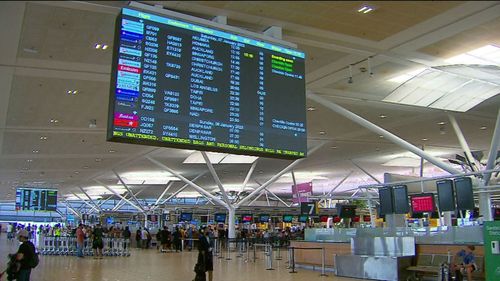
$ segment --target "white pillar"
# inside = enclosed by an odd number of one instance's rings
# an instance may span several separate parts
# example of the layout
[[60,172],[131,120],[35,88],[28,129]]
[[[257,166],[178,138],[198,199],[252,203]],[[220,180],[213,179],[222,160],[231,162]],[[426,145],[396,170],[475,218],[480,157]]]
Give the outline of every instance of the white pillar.
[[236,238],[235,235],[235,220],[236,216],[235,215],[236,209],[232,206],[228,208],[229,215],[228,224],[228,238]]
[[447,211],[443,212],[443,225],[446,226],[452,226],[452,213],[454,212],[450,211]]
[[[483,220],[486,221],[492,221],[493,219],[492,212],[491,197],[491,193],[484,192],[480,192],[482,193],[479,193],[479,211],[481,216],[483,216]],[[484,180],[479,180],[479,189],[480,191],[485,190]]]

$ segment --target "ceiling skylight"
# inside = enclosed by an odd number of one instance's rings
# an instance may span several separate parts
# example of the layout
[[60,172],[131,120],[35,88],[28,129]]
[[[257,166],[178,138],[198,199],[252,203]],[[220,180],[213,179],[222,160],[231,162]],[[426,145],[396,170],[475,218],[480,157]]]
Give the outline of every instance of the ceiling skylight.
[[[429,68],[415,75],[404,82],[388,95],[383,101],[402,104],[463,112],[467,111],[485,100],[490,98],[500,93],[500,85],[489,81],[478,80],[474,77],[470,77],[441,70],[437,68]],[[463,66],[464,68],[473,69],[473,66]],[[407,73],[407,77],[412,76]]]
[[500,65],[500,47],[493,45],[487,45],[477,49],[446,59],[446,62],[452,64],[469,64],[490,65]]

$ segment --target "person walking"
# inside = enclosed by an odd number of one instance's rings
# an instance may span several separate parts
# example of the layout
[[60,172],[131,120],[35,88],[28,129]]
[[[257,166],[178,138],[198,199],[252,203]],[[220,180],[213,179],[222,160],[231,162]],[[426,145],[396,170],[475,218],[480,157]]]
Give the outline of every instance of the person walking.
[[29,281],[32,267],[33,260],[35,259],[35,247],[33,243],[29,241],[29,234],[27,230],[21,229],[18,234],[18,239],[22,244],[20,245],[16,255],[16,259],[20,262],[20,268],[16,281]]
[[208,227],[204,227],[200,235],[199,242],[199,251],[202,255],[202,258],[204,262],[204,268],[205,272],[208,272],[208,281],[212,281],[213,277],[213,255],[212,250],[213,248],[211,244],[209,236],[210,236],[210,230]]
[[173,235],[173,241],[176,252],[181,251],[182,251],[181,244],[181,233],[179,229],[179,227],[176,227],[174,232]]
[[136,232],[135,238],[136,242],[136,247],[140,249],[141,248],[142,248],[141,242],[142,240],[142,231],[141,227],[139,227]]
[[102,250],[104,245],[103,242],[103,229],[102,229],[100,224],[97,224],[92,234],[93,241],[92,248],[93,246],[94,255],[94,259],[102,259],[103,257]]
[[77,257],[82,258],[84,257],[83,253],[83,249],[84,245],[85,234],[83,230],[83,224],[80,223],[77,229],[76,228],[76,233],[77,251]]
[[141,238],[142,242],[141,240],[142,247],[143,249],[147,249],[148,245],[147,242],[148,242],[147,238],[148,240],[148,232],[145,227],[141,232]]
[[128,226],[126,226],[122,232],[122,236],[124,240],[124,250],[128,249],[127,248],[127,244],[128,246],[130,243],[131,232],[130,231]]

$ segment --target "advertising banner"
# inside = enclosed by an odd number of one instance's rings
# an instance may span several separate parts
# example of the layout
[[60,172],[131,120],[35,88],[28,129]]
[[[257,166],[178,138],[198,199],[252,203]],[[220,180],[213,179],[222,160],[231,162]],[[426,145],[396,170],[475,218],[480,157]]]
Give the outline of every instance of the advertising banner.
[[313,195],[312,186],[312,182],[307,182],[309,183],[303,183],[295,185],[292,185],[292,198],[293,196],[292,202],[295,203],[310,202],[308,197],[309,197]]
[[484,247],[485,269],[486,281],[496,281],[500,280],[500,221],[488,221],[484,223]]

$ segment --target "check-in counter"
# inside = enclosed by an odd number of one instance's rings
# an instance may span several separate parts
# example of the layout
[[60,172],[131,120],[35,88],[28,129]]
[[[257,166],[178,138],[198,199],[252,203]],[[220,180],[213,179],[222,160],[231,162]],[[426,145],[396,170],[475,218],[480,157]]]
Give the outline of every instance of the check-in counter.
[[[421,254],[430,254],[453,255],[466,245],[470,244],[476,246],[475,254],[478,256],[483,256],[484,252],[482,232],[482,227],[475,226],[462,228],[452,227],[440,227],[413,229],[405,228],[385,229],[381,228],[369,229],[306,229],[305,237],[305,241],[291,241],[291,246],[299,248],[325,248],[325,265],[328,270],[333,270],[337,268],[333,255],[342,256],[352,255],[351,238],[362,237],[384,237],[411,236],[415,238],[414,246],[416,255]],[[312,251],[295,249],[295,263],[297,267],[317,268],[321,268],[322,257],[320,251]],[[394,268],[403,268],[415,262],[415,258],[408,258],[391,259],[384,258],[358,259],[357,264],[371,264],[370,267],[381,262],[384,263],[392,262]],[[376,279],[375,276],[366,275],[358,278]],[[353,261],[349,261],[345,260],[347,264],[353,267]],[[369,246],[367,247],[376,247],[376,245]],[[385,279],[388,280],[397,280],[395,279]]]

